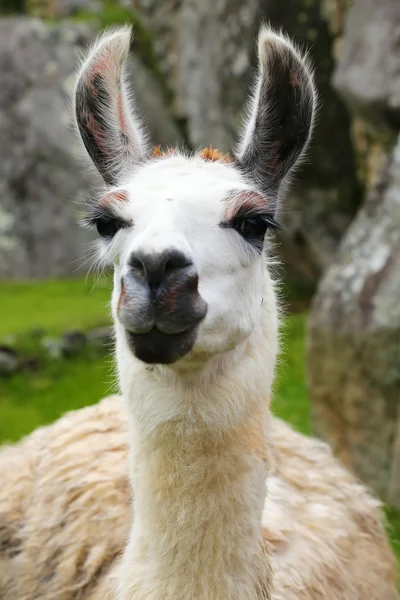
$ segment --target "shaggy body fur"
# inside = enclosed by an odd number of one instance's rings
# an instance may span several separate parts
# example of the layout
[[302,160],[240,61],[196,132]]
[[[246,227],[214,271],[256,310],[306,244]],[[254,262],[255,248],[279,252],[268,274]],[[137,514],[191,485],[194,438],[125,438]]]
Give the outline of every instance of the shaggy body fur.
[[[127,406],[116,397],[110,397],[93,406],[67,414],[53,425],[39,429],[16,445],[3,449],[0,455],[1,472],[0,503],[0,598],[5,600],[109,600],[118,577],[119,557],[124,547],[131,520],[130,491],[128,480],[128,423]],[[272,600],[397,600],[394,560],[384,533],[379,505],[332,456],[328,448],[318,441],[302,436],[278,419],[273,419],[271,428],[270,473],[263,517],[263,533],[270,551],[270,560],[274,575]]]

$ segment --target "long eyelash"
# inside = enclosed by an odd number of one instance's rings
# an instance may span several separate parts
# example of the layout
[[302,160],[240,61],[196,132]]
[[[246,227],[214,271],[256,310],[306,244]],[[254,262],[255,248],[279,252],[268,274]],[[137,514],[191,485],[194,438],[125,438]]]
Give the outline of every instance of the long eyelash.
[[278,223],[270,213],[266,213],[268,214],[264,214],[260,215],[264,222],[268,224],[269,228],[273,229],[274,230],[281,230],[282,226]]
[[89,228],[94,228],[99,220],[102,219],[113,220],[119,223],[123,227],[128,225],[127,222],[122,220],[120,216],[116,214],[108,207],[95,207],[91,213],[82,219],[82,226]]
[[271,228],[276,229],[281,229],[281,227],[274,217],[271,212],[266,211],[264,207],[251,207],[244,205],[239,208],[239,209],[234,218],[236,220],[242,220],[247,218],[258,217],[262,218]]
[[237,213],[233,218],[226,222],[223,222],[219,225],[224,228],[228,228],[232,227],[239,222],[247,219],[257,217],[261,218],[264,222],[268,224],[269,228],[276,230],[280,230],[282,229],[281,225],[277,222],[271,213],[267,212],[263,209],[256,209],[240,208]]

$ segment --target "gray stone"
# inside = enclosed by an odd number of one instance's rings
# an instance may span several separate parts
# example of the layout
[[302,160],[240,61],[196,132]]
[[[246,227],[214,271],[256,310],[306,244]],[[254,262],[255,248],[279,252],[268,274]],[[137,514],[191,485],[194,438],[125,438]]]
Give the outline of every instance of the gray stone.
[[71,356],[76,354],[83,350],[87,343],[87,339],[85,333],[78,331],[71,331],[64,333],[62,340],[62,348],[64,356]]
[[245,2],[238,0],[190,0],[183,3],[180,18],[180,52],[181,56],[178,86],[178,94],[187,114],[189,138],[193,146],[213,144],[213,146],[226,150],[231,150],[239,126],[242,109],[253,72],[255,53],[255,37],[259,27],[260,4],[259,0],[249,0]]
[[388,165],[344,237],[337,257],[322,279],[310,315],[308,364],[310,391],[315,432],[330,443],[339,458],[386,500],[400,508],[400,184],[400,138]]
[[113,347],[114,337],[113,327],[109,326],[105,326],[96,328],[87,332],[87,338],[88,346],[94,350],[103,354],[112,352]]
[[105,343],[112,342],[114,335],[112,326],[103,326],[105,327],[100,327],[87,331],[86,337],[88,342],[95,342],[100,341]]
[[19,364],[17,352],[12,348],[7,346],[1,345],[0,348],[0,376],[9,376],[15,373],[18,369]]
[[73,16],[82,11],[86,13],[98,14],[102,12],[103,8],[103,5],[101,1],[91,0],[55,0],[54,5],[54,14],[55,18],[59,19]]
[[51,27],[38,20],[21,17],[0,19],[0,71],[3,75],[0,90],[0,137],[3,141],[0,147],[0,278],[23,278],[57,276],[76,272],[82,260],[90,235],[76,226],[80,216],[79,209],[92,178],[83,170],[76,137],[71,128],[71,111],[67,100],[73,88],[72,76],[76,68],[78,53],[94,34],[84,25],[63,24]]
[[55,359],[60,359],[65,356],[64,351],[64,344],[63,340],[59,338],[50,337],[46,337],[41,340],[41,346],[50,358]]
[[351,108],[364,118],[379,131],[391,130],[397,132],[400,128],[400,54],[399,43],[400,9],[398,0],[357,0],[353,5],[348,15],[339,59],[334,77],[334,84]]

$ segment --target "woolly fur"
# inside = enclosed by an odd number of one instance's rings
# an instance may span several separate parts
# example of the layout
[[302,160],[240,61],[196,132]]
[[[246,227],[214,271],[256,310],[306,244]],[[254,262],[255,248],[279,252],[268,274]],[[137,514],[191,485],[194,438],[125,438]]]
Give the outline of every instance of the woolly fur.
[[[39,429],[16,445],[4,448],[0,454],[0,598],[6,600],[110,600],[118,579],[119,557],[124,548],[131,521],[131,494],[128,478],[128,450],[129,442],[127,405],[115,397],[109,397],[94,406],[67,414],[53,425]],[[282,421],[274,418],[271,425],[270,475],[262,522],[264,537],[268,544],[274,577],[272,600],[397,600],[395,565],[384,531],[379,503],[335,460],[326,445],[298,434]]]

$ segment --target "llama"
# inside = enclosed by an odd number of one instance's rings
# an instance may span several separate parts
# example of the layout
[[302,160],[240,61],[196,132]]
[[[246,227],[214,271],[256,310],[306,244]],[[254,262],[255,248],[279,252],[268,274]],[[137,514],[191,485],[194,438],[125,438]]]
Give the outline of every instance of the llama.
[[[277,228],[277,212],[291,174],[305,150],[311,134],[315,108],[315,90],[308,65],[288,39],[262,27],[258,40],[259,74],[246,125],[236,153],[227,155],[208,149],[188,156],[178,151],[149,151],[141,124],[130,109],[123,77],[123,65],[130,49],[131,31],[125,27],[105,34],[90,51],[79,74],[76,89],[76,119],[86,150],[106,183],[104,194],[94,203],[86,222],[99,230],[101,259],[114,265],[113,315],[115,324],[117,368],[124,404],[114,398],[65,416],[53,425],[39,430],[15,446],[3,450],[0,462],[3,488],[0,492],[0,590],[2,599],[81,600],[295,600],[397,600],[394,560],[385,536],[379,504],[336,460],[322,442],[305,438],[270,414],[269,403],[278,343],[278,315],[275,287],[264,261],[269,241],[268,230]],[[128,470],[133,498],[131,517],[124,469]],[[129,464],[124,466],[129,445]]]

